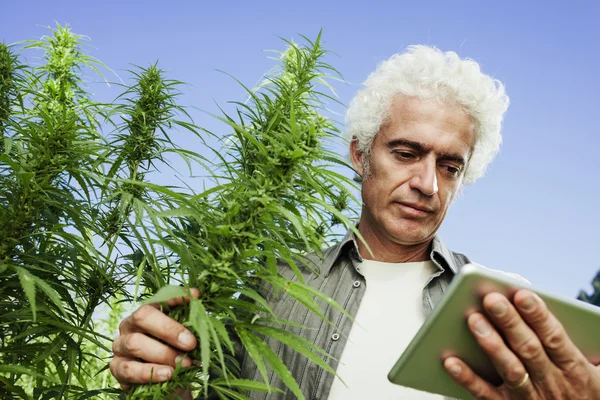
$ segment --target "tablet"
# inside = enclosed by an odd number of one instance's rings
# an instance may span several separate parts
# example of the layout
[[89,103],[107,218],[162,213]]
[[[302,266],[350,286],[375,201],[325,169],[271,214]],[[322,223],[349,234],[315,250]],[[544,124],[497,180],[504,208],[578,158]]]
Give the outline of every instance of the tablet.
[[392,383],[424,391],[461,399],[472,398],[465,389],[458,385],[444,369],[442,359],[452,355],[464,360],[477,374],[494,384],[502,384],[490,361],[478,345],[466,322],[467,316],[473,312],[482,310],[482,297],[491,292],[498,292],[511,298],[518,289],[525,288],[537,293],[545,302],[550,310],[561,322],[574,343],[590,361],[596,363],[600,361],[600,308],[577,300],[544,293],[531,288],[528,283],[508,274],[491,270],[475,264],[466,264],[450,285],[444,297],[418,332],[389,373],[388,378]]

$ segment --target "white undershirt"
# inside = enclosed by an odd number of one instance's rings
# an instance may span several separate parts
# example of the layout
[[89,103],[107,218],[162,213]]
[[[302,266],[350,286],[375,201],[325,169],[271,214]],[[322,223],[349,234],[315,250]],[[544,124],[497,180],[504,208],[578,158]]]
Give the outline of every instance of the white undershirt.
[[388,373],[424,322],[425,318],[422,303],[422,292],[427,282],[436,269],[432,261],[407,263],[389,263],[366,260],[361,263],[356,263],[357,270],[366,278],[366,291],[362,300],[336,372],[346,384],[347,388],[336,376],[327,400],[355,400],[362,399],[392,400],[405,399],[414,400],[419,399],[438,400],[444,397],[419,391],[390,383],[387,378]]

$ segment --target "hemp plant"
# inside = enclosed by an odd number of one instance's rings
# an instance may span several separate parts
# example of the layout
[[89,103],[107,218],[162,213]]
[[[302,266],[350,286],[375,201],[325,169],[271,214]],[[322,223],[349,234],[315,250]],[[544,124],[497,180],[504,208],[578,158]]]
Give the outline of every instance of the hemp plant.
[[[31,389],[19,384],[23,376],[35,377],[35,395],[63,397],[72,378],[79,379],[82,360],[81,343],[85,339],[106,347],[90,325],[93,312],[111,290],[111,279],[100,267],[103,256],[95,248],[90,235],[94,224],[89,214],[91,194],[102,184],[89,173],[96,170],[99,138],[98,105],[90,100],[81,80],[81,67],[96,69],[102,64],[80,52],[80,37],[71,33],[68,28],[59,26],[52,34],[37,41],[29,41],[25,48],[43,52],[43,63],[37,67],[23,66],[15,56],[6,56],[6,49],[1,49],[1,69],[5,73],[1,89],[4,150],[0,157],[0,174],[3,188],[0,198],[0,356],[0,392],[3,398],[28,397]],[[101,281],[90,280],[97,275]]]
[[[319,256],[327,240],[334,236],[334,226],[342,222],[353,227],[346,215],[352,197],[347,188],[353,181],[333,171],[332,164],[347,165],[336,154],[326,149],[325,142],[340,135],[337,126],[322,113],[324,101],[334,98],[318,90],[319,86],[327,88],[328,74],[336,71],[322,60],[324,54],[320,34],[314,42],[306,38],[305,46],[288,42],[289,48],[281,54],[281,69],[267,77],[257,90],[248,90],[249,102],[239,104],[235,118],[226,114],[222,119],[233,131],[224,153],[213,151],[221,161],[213,175],[216,185],[208,190],[190,196],[161,188],[160,192],[170,198],[170,208],[149,216],[152,222],[151,237],[164,252],[169,275],[176,285],[163,287],[146,302],[160,302],[172,297],[189,295],[189,288],[199,288],[200,298],[192,298],[184,305],[167,311],[170,316],[187,326],[197,335],[199,346],[188,355],[200,363],[187,368],[176,367],[173,379],[165,383],[137,386],[128,393],[128,399],[152,399],[165,398],[181,389],[191,389],[203,396],[213,392],[220,398],[244,399],[246,390],[269,391],[267,368],[272,369],[298,398],[303,398],[298,385],[278,356],[264,342],[264,336],[273,337],[332,373],[332,369],[323,359],[325,352],[303,338],[286,329],[287,323],[278,319],[269,307],[262,289],[270,287],[284,296],[290,296],[325,319],[321,306],[324,302],[342,308],[303,282],[301,271],[314,268],[314,260],[309,254]],[[256,364],[265,383],[239,379],[239,353],[236,343],[242,346]],[[281,268],[293,270],[300,280],[292,282],[283,278]],[[165,281],[158,275],[154,281]]]
[[[115,116],[121,121],[115,123],[116,131],[111,137],[107,179],[105,183],[102,228],[111,242],[115,243],[119,240],[132,252],[125,257],[133,262],[122,267],[133,266],[119,271],[128,275],[135,274],[142,260],[152,256],[152,251],[132,235],[132,226],[143,226],[143,217],[146,212],[152,213],[160,203],[160,199],[155,196],[144,187],[145,177],[160,165],[169,165],[165,153],[175,153],[187,160],[190,153],[176,146],[171,140],[168,131],[179,126],[192,135],[198,135],[198,130],[192,123],[177,119],[178,114],[187,116],[186,110],[175,102],[180,93],[178,89],[182,82],[166,79],[163,71],[155,64],[147,68],[138,67],[137,71],[129,71],[134,77],[133,85],[124,87],[124,91],[114,102],[110,117]],[[151,289],[156,287],[153,283],[144,279],[144,287]],[[124,281],[132,281],[125,276]]]
[[[157,64],[132,69],[133,84],[114,84],[123,91],[109,104],[94,103],[88,91],[84,73],[100,74],[101,63],[83,52],[84,38],[59,25],[47,37],[24,43],[23,50],[42,53],[40,66],[25,65],[12,46],[0,45],[0,242],[0,397],[8,399],[77,399],[117,397],[120,390],[103,386],[112,382],[105,367],[111,339],[99,331],[106,325],[95,321],[99,310],[111,309],[109,326],[115,328],[121,302],[163,302],[168,298],[187,295],[192,287],[200,289],[200,297],[166,312],[196,333],[199,346],[188,355],[199,362],[188,368],[177,367],[172,381],[134,387],[126,396],[131,399],[167,398],[180,389],[192,389],[196,395],[213,394],[220,398],[244,399],[247,390],[269,391],[267,369],[273,370],[300,399],[299,387],[287,369],[263,341],[265,335],[276,339],[334,374],[324,360],[325,352],[289,330],[290,323],[278,319],[268,305],[265,290],[292,297],[325,319],[321,306],[334,302],[303,283],[302,274],[313,269],[323,247],[336,236],[338,224],[352,228],[352,182],[333,168],[348,165],[326,146],[340,136],[336,124],[324,115],[325,103],[336,99],[319,88],[331,89],[327,82],[337,72],[325,62],[320,36],[301,45],[287,41],[288,49],[280,54],[280,67],[255,89],[247,89],[248,102],[235,102],[236,113],[219,116],[230,135],[221,136],[196,126],[178,100],[182,82],[168,79]],[[160,167],[169,167],[173,155],[183,158],[191,167],[204,169],[210,176],[209,189],[200,190],[192,178],[179,187],[153,184],[152,179]],[[265,383],[241,379],[238,372],[241,346],[256,364]],[[175,131],[197,139],[206,151],[200,154],[178,146],[170,137]],[[207,138],[223,140],[223,149],[209,148]],[[285,270],[296,274],[300,280],[292,282],[284,278]]]

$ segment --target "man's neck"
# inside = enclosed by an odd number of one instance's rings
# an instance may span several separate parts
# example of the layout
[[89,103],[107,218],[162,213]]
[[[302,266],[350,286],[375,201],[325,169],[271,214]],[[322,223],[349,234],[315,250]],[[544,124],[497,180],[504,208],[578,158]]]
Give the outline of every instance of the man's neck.
[[385,262],[397,263],[426,261],[430,259],[430,247],[433,239],[414,245],[406,245],[397,243],[386,237],[381,233],[372,228],[372,225],[361,219],[361,223],[359,223],[358,230],[368,245],[368,249],[363,241],[357,238],[358,251],[363,259]]

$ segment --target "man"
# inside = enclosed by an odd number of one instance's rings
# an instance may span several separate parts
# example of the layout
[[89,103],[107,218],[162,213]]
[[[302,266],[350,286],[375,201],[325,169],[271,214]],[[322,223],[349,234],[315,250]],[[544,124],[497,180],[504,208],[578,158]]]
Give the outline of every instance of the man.
[[[481,176],[499,148],[501,120],[509,102],[502,84],[483,74],[475,62],[425,46],[414,46],[382,63],[368,79],[349,107],[347,125],[351,159],[356,171],[363,179],[362,190],[363,206],[358,228],[364,242],[349,232],[342,242],[327,250],[320,264],[321,275],[306,274],[304,281],[336,300],[355,320],[354,324],[334,308],[327,308],[326,315],[335,326],[328,326],[291,300],[271,300],[273,310],[282,318],[304,325],[308,329],[292,328],[333,356],[328,361],[347,385],[303,357],[276,343],[268,342],[294,375],[307,399],[436,399],[441,397],[393,385],[386,380],[387,373],[443,294],[453,277],[468,260],[465,256],[447,250],[436,234],[450,206],[464,185],[472,183]],[[488,294],[483,301],[487,316],[477,313],[468,317],[468,325],[481,346],[491,358],[504,382],[501,387],[494,387],[477,376],[461,361],[453,357],[442,361],[448,372],[475,397],[485,399],[600,399],[600,370],[588,362],[570,341],[559,323],[548,311],[541,299],[529,291],[521,290],[510,300],[497,293]],[[139,309],[121,323],[121,335],[115,342],[111,370],[124,389],[133,384],[168,380],[182,353],[195,347],[196,341],[188,330],[153,307],[146,306]],[[243,377],[250,379],[261,379],[247,356],[242,365]],[[256,399],[294,398],[292,394],[282,394],[253,394]],[[270,373],[270,385],[284,389],[280,380]],[[282,273],[291,279],[296,279],[284,269]],[[185,359],[182,365],[190,365],[191,360]]]

